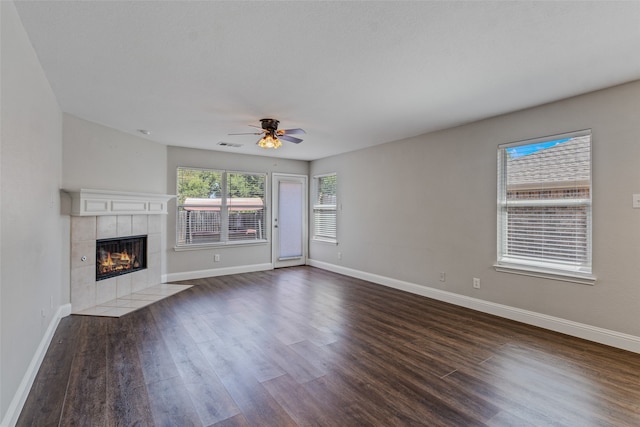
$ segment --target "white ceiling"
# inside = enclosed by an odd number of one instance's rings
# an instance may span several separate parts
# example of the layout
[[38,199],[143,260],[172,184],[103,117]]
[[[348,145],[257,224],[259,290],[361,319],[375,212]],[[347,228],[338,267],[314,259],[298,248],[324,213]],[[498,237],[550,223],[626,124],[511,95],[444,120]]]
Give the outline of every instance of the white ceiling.
[[[16,1],[16,6],[46,74],[64,112],[164,144],[306,160],[310,160],[441,129],[634,80],[640,79],[640,1],[615,2],[461,1],[316,2],[178,1]],[[281,120],[280,128],[303,127],[307,132],[301,145],[287,143],[278,150],[264,150],[256,147],[257,136],[228,136],[234,132],[247,132],[265,116]],[[220,141],[243,144],[241,148],[218,147]],[[149,137],[136,133],[138,128],[151,130]]]

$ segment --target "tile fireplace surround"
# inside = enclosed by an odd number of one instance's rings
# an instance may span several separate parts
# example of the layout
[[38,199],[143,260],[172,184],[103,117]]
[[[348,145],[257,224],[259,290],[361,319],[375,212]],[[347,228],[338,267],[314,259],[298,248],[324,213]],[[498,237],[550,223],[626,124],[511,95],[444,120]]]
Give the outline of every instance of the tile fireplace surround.
[[[71,294],[72,314],[76,314],[118,317],[188,288],[189,286],[161,283],[162,265],[162,218],[161,214],[166,213],[166,202],[171,196],[161,195],[164,199],[160,208],[151,212],[147,209],[141,209],[140,213],[136,212],[138,206],[157,207],[159,202],[152,206],[142,194],[138,205],[134,193],[109,192],[100,191],[93,199],[80,196],[80,192],[72,193],[73,205],[71,215]],[[126,237],[147,234],[147,268],[127,274],[99,281],[95,281],[96,271],[96,240],[101,239]],[[118,205],[124,207],[118,212]],[[97,205],[105,209],[96,209]]]

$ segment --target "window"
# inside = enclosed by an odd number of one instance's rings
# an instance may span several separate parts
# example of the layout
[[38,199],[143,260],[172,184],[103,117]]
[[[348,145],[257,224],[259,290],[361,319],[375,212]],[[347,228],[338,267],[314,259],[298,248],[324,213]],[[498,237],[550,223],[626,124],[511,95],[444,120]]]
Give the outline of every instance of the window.
[[589,283],[593,281],[591,274],[591,132],[588,130],[544,138],[500,145],[498,151],[498,249],[497,270],[501,267],[527,271],[531,274],[568,280]]
[[336,194],[337,188],[337,178],[336,173],[314,177],[314,204],[313,208],[314,216],[314,240],[318,240],[337,243],[337,198]]
[[264,227],[266,210],[265,195],[266,174],[233,172],[178,167],[177,172],[177,246],[230,243],[252,243],[266,239]]

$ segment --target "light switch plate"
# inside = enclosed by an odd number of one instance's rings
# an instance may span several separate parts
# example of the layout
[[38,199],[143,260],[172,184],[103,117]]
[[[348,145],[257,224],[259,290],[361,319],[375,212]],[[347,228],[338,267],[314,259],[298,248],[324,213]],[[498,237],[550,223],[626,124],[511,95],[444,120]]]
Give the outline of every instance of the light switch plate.
[[633,194],[633,208],[640,208],[640,194]]

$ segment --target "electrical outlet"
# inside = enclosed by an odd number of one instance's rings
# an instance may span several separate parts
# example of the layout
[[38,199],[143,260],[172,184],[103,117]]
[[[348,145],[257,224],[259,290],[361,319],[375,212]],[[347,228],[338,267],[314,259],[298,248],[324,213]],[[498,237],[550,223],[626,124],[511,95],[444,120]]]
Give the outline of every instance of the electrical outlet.
[[640,194],[633,194],[633,208],[640,208]]
[[342,258],[342,252],[338,252],[337,255],[338,259],[341,260]]
[[441,282],[445,282],[446,280],[446,273],[444,272],[440,272],[440,280]]
[[480,279],[478,278],[473,278],[473,288],[478,289],[480,289]]
[[220,260],[220,254],[215,254],[214,257],[214,262],[219,262]]

